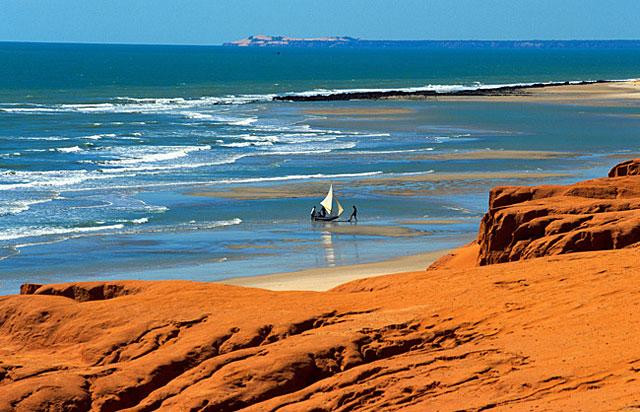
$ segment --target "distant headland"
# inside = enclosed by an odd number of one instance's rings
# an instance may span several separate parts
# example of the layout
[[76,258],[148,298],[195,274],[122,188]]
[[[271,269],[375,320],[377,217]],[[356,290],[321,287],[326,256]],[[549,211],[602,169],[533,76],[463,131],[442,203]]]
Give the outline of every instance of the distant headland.
[[308,48],[332,48],[336,47],[345,48],[392,48],[396,47],[457,49],[464,48],[490,49],[601,49],[640,48],[640,40],[368,40],[345,36],[337,36],[310,38],[300,38],[284,36],[258,35],[253,35],[243,39],[225,43],[222,45],[232,47],[285,47]]

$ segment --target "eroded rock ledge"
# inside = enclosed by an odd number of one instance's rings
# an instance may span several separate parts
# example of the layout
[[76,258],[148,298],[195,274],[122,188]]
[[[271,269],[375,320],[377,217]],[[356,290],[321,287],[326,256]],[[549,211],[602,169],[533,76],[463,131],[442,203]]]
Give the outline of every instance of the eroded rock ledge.
[[638,246],[640,239],[640,159],[617,164],[609,173],[610,178],[597,179],[566,186],[545,186],[525,187],[513,186],[497,187],[491,190],[488,211],[482,219],[478,240],[480,248],[478,263],[484,265],[575,252],[616,249]]
[[21,285],[20,294],[25,295],[44,295],[61,296],[69,298],[79,302],[111,299],[117,297],[135,293],[138,292],[136,288],[127,287],[121,283],[85,282],[84,283],[74,284],[50,285],[33,284],[29,283]]

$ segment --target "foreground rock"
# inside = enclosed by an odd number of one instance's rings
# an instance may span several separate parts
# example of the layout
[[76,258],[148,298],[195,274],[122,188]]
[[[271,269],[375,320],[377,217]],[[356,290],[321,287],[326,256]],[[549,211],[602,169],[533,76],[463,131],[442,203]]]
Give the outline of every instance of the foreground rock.
[[634,159],[627,161],[623,162],[613,167],[610,171],[608,175],[610,177],[633,176],[640,175],[640,159]]
[[[439,261],[429,271],[377,277],[348,283],[328,292],[282,292],[185,281],[145,282],[140,281],[79,283],[58,285],[24,285],[21,295],[0,297],[0,410],[104,410],[298,411],[397,410],[635,410],[640,403],[639,295],[640,248],[630,247],[637,242],[639,176],[597,180],[567,187],[501,188],[492,192],[491,209],[483,222],[480,240]],[[559,255],[486,266],[473,266],[479,255],[499,261],[572,251],[571,244],[580,251],[596,245],[621,249]],[[502,255],[495,242],[505,245]]]
[[[374,278],[350,283],[329,292],[277,292],[194,282],[116,282],[123,294],[109,299],[80,301],[55,294],[20,295],[0,298],[0,410],[214,410],[391,410],[482,410],[494,408],[569,410],[623,409],[638,404],[640,349],[636,344],[640,323],[637,279],[632,275],[640,270],[640,250],[631,249],[570,255],[461,270],[447,269]],[[52,286],[48,290],[68,290],[70,285]],[[76,290],[88,288],[83,284],[75,284]]]
[[478,241],[480,248],[478,263],[482,265],[576,252],[616,249],[638,246],[640,241],[640,176],[635,175],[640,169],[640,163],[626,162],[613,168],[610,175],[623,177],[597,179],[568,186],[547,186],[525,187],[512,186],[498,187],[491,190],[488,211],[481,223]]

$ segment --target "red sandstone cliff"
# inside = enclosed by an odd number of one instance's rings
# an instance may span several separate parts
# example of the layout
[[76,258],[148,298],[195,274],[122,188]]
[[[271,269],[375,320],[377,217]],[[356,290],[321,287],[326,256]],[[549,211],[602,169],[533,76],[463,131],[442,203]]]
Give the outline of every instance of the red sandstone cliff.
[[609,176],[623,176],[587,181],[568,186],[552,186],[520,187],[514,186],[498,187],[491,190],[488,211],[482,219],[478,240],[480,247],[478,262],[482,265],[576,252],[616,249],[638,246],[640,239],[640,178],[637,174],[640,169],[640,160],[622,163],[611,170]]
[[[24,295],[0,297],[0,410],[239,410],[271,411],[390,410],[634,410],[640,403],[639,295],[640,247],[559,255],[495,265],[470,267],[466,263],[479,248],[472,245],[440,263],[434,270],[373,278],[348,283],[328,292],[281,292],[184,281],[150,282],[102,282],[23,287]],[[532,257],[531,250],[545,250],[551,254],[571,252],[553,244],[568,244],[583,230],[582,239],[605,237],[604,246],[621,247],[637,244],[637,195],[640,189],[640,176],[598,180],[566,187],[504,188],[492,192],[492,208],[483,222],[488,236],[496,234],[510,248],[508,253],[489,248],[486,256]],[[509,239],[506,223],[512,218],[516,225]],[[558,235],[559,240],[550,245],[546,237]],[[543,227],[536,223],[537,218],[550,221]],[[525,228],[541,235],[526,235]]]
[[608,175],[610,177],[633,176],[640,175],[640,159],[634,159],[627,161],[623,162],[613,167],[610,171]]

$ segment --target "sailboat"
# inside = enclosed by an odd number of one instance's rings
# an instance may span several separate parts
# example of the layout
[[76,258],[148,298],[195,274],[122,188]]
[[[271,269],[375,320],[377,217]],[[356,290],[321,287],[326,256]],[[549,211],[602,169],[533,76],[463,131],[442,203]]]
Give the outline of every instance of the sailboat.
[[315,221],[333,221],[339,218],[343,214],[344,210],[338,199],[334,197],[333,192],[333,186],[331,185],[328,192],[326,196],[320,203],[324,207],[328,214],[324,217],[316,215],[314,218]]

